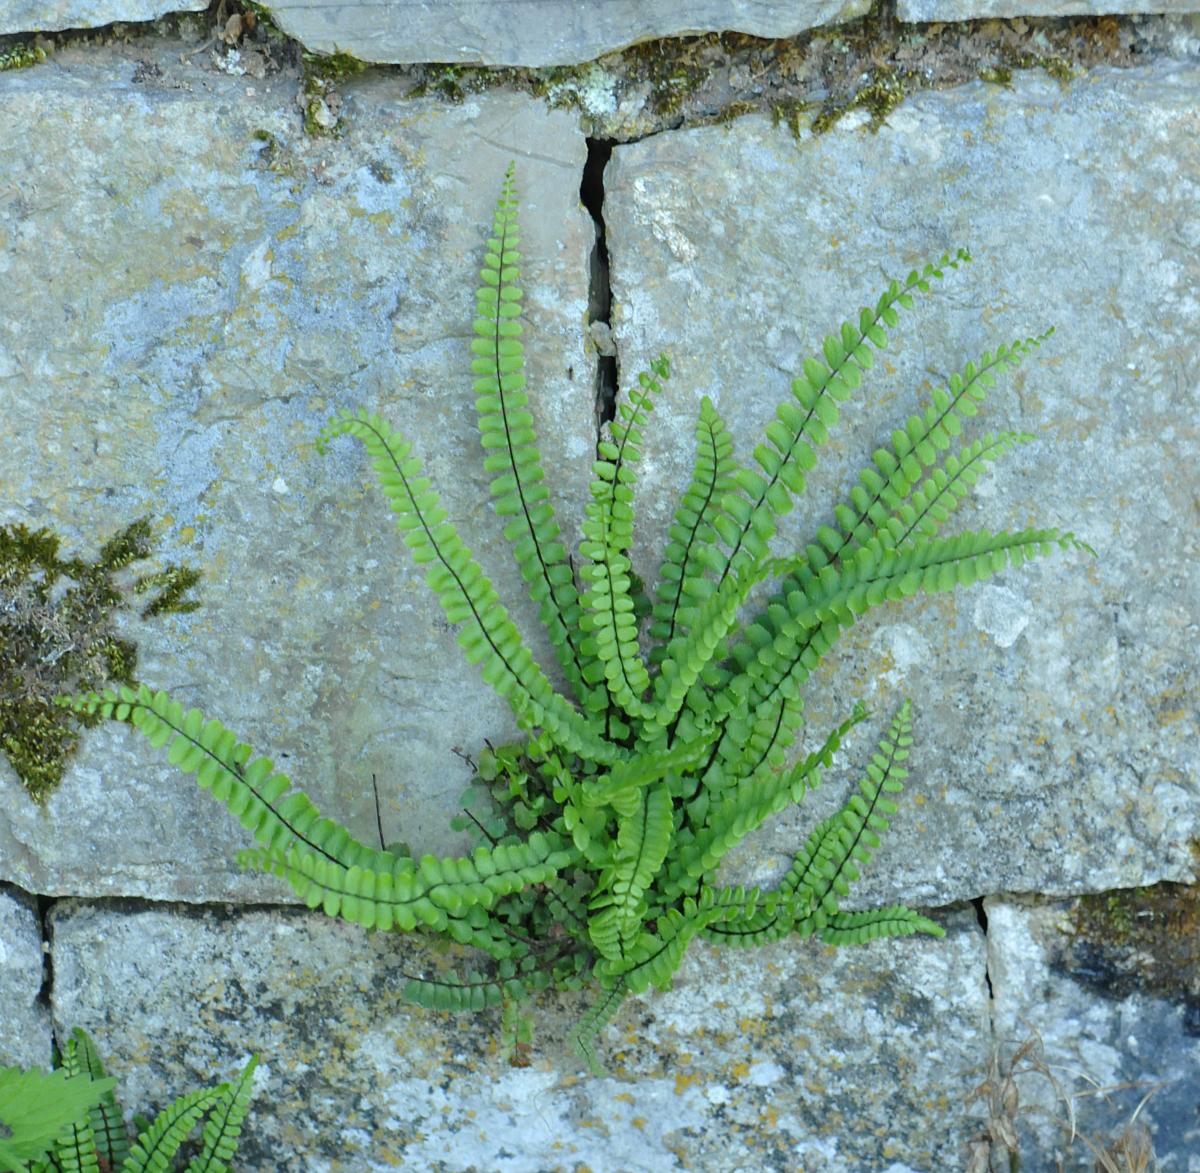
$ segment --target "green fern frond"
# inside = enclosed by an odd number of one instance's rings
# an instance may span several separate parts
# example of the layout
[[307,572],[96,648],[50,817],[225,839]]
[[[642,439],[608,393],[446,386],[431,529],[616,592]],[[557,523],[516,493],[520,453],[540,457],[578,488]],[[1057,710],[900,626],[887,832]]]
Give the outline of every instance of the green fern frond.
[[490,582],[454,529],[410,444],[380,418],[361,411],[357,416],[345,411],[322,430],[318,446],[322,451],[337,435],[350,434],[363,441],[414,562],[427,566],[426,581],[438,598],[448,622],[463,625],[458,640],[469,662],[482,665],[482,678],[508,703],[525,726],[541,725],[551,730],[561,746],[607,765],[628,755],[605,739],[591,723],[554,690],[535,661]]
[[866,775],[843,808],[814,831],[805,846],[797,855],[780,888],[781,893],[809,897],[813,912],[809,921],[817,930],[838,911],[838,900],[849,892],[849,884],[858,879],[860,865],[866,865],[889,825],[889,818],[898,808],[889,795],[901,793],[907,772],[901,763],[907,759],[911,743],[911,701],[905,700],[868,766]]
[[594,1041],[616,1014],[623,1003],[628,992],[623,982],[618,982],[612,986],[603,990],[599,999],[582,1017],[574,1030],[572,1038],[574,1049],[593,1075],[601,1078],[605,1073],[595,1054]]
[[214,1104],[202,1129],[203,1150],[190,1161],[186,1168],[186,1173],[230,1173],[230,1163],[234,1157],[244,1121],[254,1094],[253,1076],[258,1060],[257,1055],[252,1055],[236,1079]]
[[312,908],[321,907],[325,913],[373,929],[413,931],[420,927],[445,933],[467,945],[474,941],[487,919],[471,922],[472,911],[492,909],[498,899],[552,878],[572,857],[557,836],[534,833],[525,842],[477,848],[472,856],[437,858],[426,854],[414,868],[374,871],[355,866],[347,868],[306,850],[292,848],[283,861],[270,861],[269,868],[286,879],[301,900]]
[[1002,432],[997,435],[988,434],[962,449],[957,455],[950,455],[915,487],[909,500],[902,503],[872,536],[898,549],[915,537],[931,537],[935,534],[990,464],[1009,452],[1018,444],[1032,441],[1035,437],[1029,433]]
[[643,932],[636,942],[626,948],[621,959],[602,958],[596,962],[595,972],[602,984],[618,980],[624,983],[631,993],[640,994],[652,987],[667,990],[690,942],[708,923],[720,915],[720,910],[714,906],[702,906],[690,897],[682,901],[681,907],[670,907],[658,916],[654,932]]
[[581,792],[582,801],[588,806],[594,807],[610,805],[623,812],[628,812],[638,791],[670,773],[687,771],[695,767],[705,756],[716,734],[715,729],[694,740],[667,748],[648,748],[633,759],[618,764],[607,773],[584,783]]
[[816,465],[816,449],[824,444],[839,418],[837,403],[846,401],[861,384],[861,374],[875,364],[870,347],[882,350],[887,346],[887,330],[898,325],[898,308],[911,308],[914,292],[929,292],[932,280],[944,278],[944,272],[972,259],[963,249],[911,272],[903,284],[893,280],[872,308],[863,307],[857,324],[844,322],[839,333],[827,335],[823,342],[823,358],[809,357],[804,362],[804,371],[791,384],[792,400],[783,400],[776,411],[776,417],[766,428],[767,443],[757,444],[753,455],[763,475],[744,468],[735,475],[737,489],[724,496],[713,526],[730,550],[720,573],[720,581],[743,561],[755,563],[767,556],[767,543],[775,530],[775,518],[788,512],[806,487],[805,474]]
[[820,769],[829,767],[846,734],[868,715],[864,707],[857,705],[852,715],[830,732],[821,747],[789,769],[782,771],[762,770],[755,774],[742,777],[737,786],[729,788],[708,810],[699,829],[687,839],[682,838],[661,880],[662,894],[672,898],[694,886],[697,881],[714,871],[729,852],[768,818],[802,799],[807,790],[815,789],[820,781]]
[[92,713],[131,724],[158,750],[169,745],[168,761],[184,772],[195,774],[199,785],[225,804],[271,855],[282,859],[294,845],[341,865],[373,868],[412,867],[389,854],[377,851],[354,839],[344,827],[323,816],[303,791],[294,791],[288,775],[275,770],[271,760],[258,755],[216,719],[207,719],[199,709],[186,710],[163,691],[153,692],[143,684],[135,690],[126,686],[59,700],[79,712]]
[[500,474],[489,485],[496,516],[506,520],[504,532],[561,665],[578,701],[591,709],[603,706],[603,695],[584,681],[584,659],[579,628],[581,605],[555,513],[547,489],[527,394],[522,341],[519,234],[514,169],[510,164],[497,204],[476,296],[472,368],[477,377],[474,384],[480,439],[485,452],[484,471]]
[[[67,1124],[56,1138],[52,1159],[63,1173],[93,1173],[98,1170],[99,1166],[89,1111]],[[71,1038],[62,1054],[61,1069],[65,1071],[70,1080],[90,1080],[85,1057],[80,1054],[76,1040]]]
[[623,958],[642,925],[646,893],[656,878],[670,849],[674,831],[672,798],[666,781],[642,790],[633,810],[618,820],[617,853],[611,869],[600,877],[590,903],[589,937],[601,956],[608,959]]
[[200,1090],[181,1096],[158,1114],[148,1128],[140,1133],[121,1169],[121,1173],[165,1173],[178,1151],[198,1122],[229,1090],[229,1084],[221,1084],[216,1087]]
[[[125,1127],[123,1114],[112,1090],[108,1090],[90,1110],[91,1130],[98,1158],[107,1162],[109,1168],[116,1168],[127,1158],[129,1150],[129,1139]],[[106,1081],[107,1077],[102,1061],[92,1041],[82,1029],[77,1027],[73,1030],[69,1046],[74,1045],[76,1060],[81,1070],[94,1082]]]
[[406,981],[403,991],[406,1000],[428,1009],[451,1013],[476,1012],[502,1003],[507,998],[521,1000],[525,993],[522,983],[513,977],[508,979],[487,977],[473,972],[465,980],[424,978],[411,978]]
[[[933,921],[903,906],[891,906],[879,909],[849,912],[839,911],[831,915],[818,931],[823,942],[830,945],[861,945],[877,939],[912,935],[919,932],[941,938],[945,936],[945,930]],[[797,930],[805,935],[803,921]]]
[[611,425],[612,440],[601,440],[584,521],[580,553],[590,561],[579,572],[587,586],[583,594],[585,639],[583,648],[601,663],[610,696],[631,718],[647,718],[652,711],[642,699],[649,686],[649,674],[638,645],[638,619],[632,592],[631,563],[628,552],[632,542],[635,475],[634,466],[640,452],[642,419],[653,409],[652,396],[661,392],[661,384],[670,374],[667,358],[661,355],[651,366],[651,371],[639,374],[639,386],[621,405]]
[[[950,377],[948,388],[934,389],[931,403],[922,414],[910,416],[904,428],[893,432],[892,445],[875,450],[871,463],[859,473],[859,483],[851,490],[850,501],[836,506],[834,512],[840,529],[821,527],[817,534],[818,541],[806,550],[813,573],[866,542],[872,536],[885,536],[922,474],[922,469],[935,465],[961,431],[962,421],[975,416],[994,384],[997,375],[1015,367],[1054,333],[1053,327],[1040,335],[1018,340],[985,354]],[[965,450],[958,460],[974,461],[981,454]]]
[[670,538],[659,571],[649,632],[657,642],[650,652],[651,663],[658,664],[666,655],[668,645],[683,631],[682,616],[702,604],[703,597],[695,587],[706,571],[720,572],[724,565],[716,551],[717,536],[713,524],[721,500],[733,490],[737,464],[733,456],[733,442],[709,397],[703,396],[696,431],[696,454],[693,474],[676,510],[669,531]]

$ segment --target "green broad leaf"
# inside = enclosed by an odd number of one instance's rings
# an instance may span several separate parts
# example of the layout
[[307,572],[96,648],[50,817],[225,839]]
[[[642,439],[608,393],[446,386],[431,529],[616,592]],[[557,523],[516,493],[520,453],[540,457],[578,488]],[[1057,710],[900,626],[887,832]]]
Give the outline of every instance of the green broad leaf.
[[69,1125],[86,1121],[89,1112],[116,1086],[116,1078],[93,1079],[70,1076],[63,1068],[51,1073],[37,1069],[25,1070],[0,1066],[0,1168],[23,1169],[26,1163],[39,1159],[51,1149],[58,1134]]

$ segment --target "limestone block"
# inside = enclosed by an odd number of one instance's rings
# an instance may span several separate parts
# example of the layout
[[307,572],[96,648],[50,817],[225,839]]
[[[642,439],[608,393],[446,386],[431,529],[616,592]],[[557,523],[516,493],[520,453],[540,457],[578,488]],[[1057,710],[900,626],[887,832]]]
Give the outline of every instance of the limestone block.
[[1200,11],[1198,0],[897,0],[897,14],[900,20],[910,22],[944,22],[992,18],[1005,19],[1022,16],[1046,16],[1069,17],[1096,16],[1108,14],[1181,14]]
[[[1133,1119],[1148,1130],[1161,1168],[1192,1169],[1196,1152],[1195,1099],[1200,1058],[1197,1011],[1200,1006],[1200,948],[1195,928],[1196,890],[1164,885],[1151,889],[1054,903],[1005,898],[986,899],[988,968],[995,1001],[995,1034],[1003,1070],[1020,1047],[1033,1041],[1019,1067],[1017,1127],[1022,1140],[1022,1167],[1055,1167],[1054,1158],[1086,1156],[1086,1146],[1078,1141],[1070,1149],[1067,1122],[1073,1110],[1077,1131],[1095,1144],[1112,1146]],[[1044,1064],[1058,1084],[1057,1089],[1034,1064]]]
[[[447,822],[471,773],[460,756],[513,735],[512,716],[468,664],[395,530],[362,450],[346,438],[320,460],[312,447],[320,426],[340,407],[378,409],[412,437],[451,514],[536,646],[540,625],[490,509],[476,425],[469,348],[480,254],[506,164],[516,158],[524,201],[527,305],[537,330],[529,361],[544,452],[562,502],[582,502],[594,449],[594,384],[586,334],[588,260],[595,230],[577,195],[586,147],[573,117],[503,91],[443,110],[433,101],[403,102],[388,78],[359,79],[343,87],[350,130],[341,139],[304,136],[290,89],[190,68],[164,49],[157,79],[129,85],[127,64],[99,49],[49,68],[0,75],[0,172],[13,178],[0,195],[0,392],[11,429],[0,459],[0,521],[53,526],[67,550],[91,556],[118,527],[149,514],[162,538],[162,560],[187,561],[203,571],[199,611],[121,627],[140,643],[139,677],[211,712],[278,763],[321,807],[375,842],[374,775],[387,839],[442,854],[459,845]],[[130,731],[112,725],[88,732],[65,782],[43,810],[28,801],[7,761],[0,758],[0,875],[32,891],[202,900],[286,892],[271,879],[240,874],[232,857],[248,838],[229,815]]]
[[94,28],[117,22],[137,22],[153,20],[167,13],[204,10],[207,6],[205,0],[6,0],[0,7],[0,35],[45,31]]
[[804,0],[798,3],[764,0],[602,0],[585,4],[572,0],[436,0],[432,2],[344,3],[327,0],[275,0],[268,6],[277,25],[312,51],[324,53],[344,52],[362,60],[393,63],[454,62],[535,67],[581,63],[641,41],[715,31],[736,31],[762,37],[790,37],[813,27],[854,19],[869,10],[868,0]]
[[580,995],[539,998],[533,1045],[515,1064],[499,1050],[499,1011],[453,1017],[425,1012],[400,1000],[404,974],[429,972],[452,960],[400,935],[376,934],[300,911],[135,908],[62,901],[53,915],[56,978],[52,1005],[58,1030],[81,1025],[95,1040],[128,1110],[158,1107],[182,1090],[235,1073],[251,1050],[261,1054],[258,1095],[244,1130],[236,1165],[247,1172],[288,1167],[466,1171],[644,1173],[691,1168],[713,1171],[802,1167],[823,1173],[898,1163],[915,1170],[954,1168],[972,1123],[959,1107],[987,1032],[982,937],[970,911],[949,916],[945,941],[914,938],[837,951],[810,942],[787,942],[748,952],[693,946],[671,993],[629,1000],[601,1041],[607,1077],[587,1077],[566,1040],[586,1002]]
[[52,1055],[50,1009],[37,1001],[44,981],[42,940],[36,908],[29,896],[0,888],[0,1008],[0,1066],[33,1067],[49,1068]]
[[657,135],[613,151],[605,197],[620,368],[626,382],[664,348],[674,355],[675,374],[646,429],[639,524],[643,577],[652,582],[676,495],[690,474],[700,396],[713,397],[745,462],[806,355],[819,351],[822,337],[917,264],[963,244],[978,258],[904,313],[887,351],[851,401],[810,479],[808,496],[781,524],[780,553],[812,539],[878,446],[955,370],[1001,343],[1058,328],[1055,336],[998,386],[968,436],[1011,427],[1038,435],[987,474],[947,530],[1050,525],[1073,531],[1099,553],[1056,555],[960,591],[877,608],[846,632],[807,687],[810,749],[862,697],[877,714],[842,752],[847,773],[748,841],[744,863],[754,882],[781,871],[811,826],[840,800],[895,707],[913,696],[915,740],[907,798],[860,891],[862,901],[933,904],[998,890],[1085,891],[1193,876],[1189,843],[1200,826],[1200,707],[1197,703],[1200,572],[1195,515],[1200,457],[1197,408],[1200,397],[1200,139],[1197,66],[1165,63],[1134,71],[1098,71],[1068,88],[1031,73],[1018,76],[1011,91],[981,84],[908,98],[875,135],[851,119],[814,138],[753,115],[731,125]]

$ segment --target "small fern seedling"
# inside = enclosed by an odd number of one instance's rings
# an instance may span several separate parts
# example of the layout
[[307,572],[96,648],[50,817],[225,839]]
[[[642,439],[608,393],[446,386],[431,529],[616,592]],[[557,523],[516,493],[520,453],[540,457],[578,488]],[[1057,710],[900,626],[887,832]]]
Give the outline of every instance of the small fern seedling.
[[[875,453],[848,497],[802,551],[776,558],[768,549],[779,519],[805,490],[808,471],[901,314],[969,256],[958,250],[897,280],[806,359],[746,467],[736,461],[730,435],[710,398],[700,404],[694,471],[676,510],[654,594],[646,596],[631,567],[636,476],[643,429],[671,368],[665,355],[640,376],[599,443],[577,564],[569,558],[545,481],[524,374],[516,192],[509,167],[486,245],[471,348],[478,422],[493,504],[556,655],[568,693],[556,691],[441,503],[411,443],[376,414],[344,411],[321,431],[320,449],[346,434],[362,441],[410,555],[421,567],[468,659],[513,710],[523,740],[481,753],[472,797],[484,803],[459,821],[478,841],[471,855],[413,858],[360,843],[222,724],[144,685],[72,697],[74,708],[129,722],[229,807],[260,844],[240,860],[283,876],[306,904],[372,929],[444,935],[478,952],[481,962],[455,979],[411,976],[405,992],[424,1006],[460,1012],[524,998],[538,988],[598,987],[597,999],[576,1030],[577,1047],[594,1070],[593,1040],[628,995],[668,986],[693,938],[746,947],[793,935],[842,944],[942,929],[904,906],[845,912],[839,904],[889,826],[911,742],[909,702],[902,704],[847,804],[813,831],[774,890],[719,885],[713,875],[726,854],[756,827],[816,787],[848,731],[867,715],[861,705],[799,761],[789,755],[803,721],[802,687],[843,631],[870,608],[917,594],[963,587],[1056,549],[1082,547],[1072,534],[1044,528],[942,535],[941,527],[985,467],[1032,436],[1001,430],[954,449],[964,421],[975,415],[997,377],[1042,343],[1048,334],[1000,346],[965,367]],[[766,605],[741,621],[750,591],[764,581],[775,587]]]

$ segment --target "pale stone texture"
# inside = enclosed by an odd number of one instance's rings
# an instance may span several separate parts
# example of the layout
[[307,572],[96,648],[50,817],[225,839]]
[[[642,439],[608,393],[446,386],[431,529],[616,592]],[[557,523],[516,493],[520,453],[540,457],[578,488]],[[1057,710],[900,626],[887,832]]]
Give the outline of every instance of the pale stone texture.
[[[1020,528],[1040,523],[1074,531],[1100,555],[1059,554],[963,591],[880,607],[847,632],[806,688],[815,739],[864,698],[876,715],[841,754],[855,772],[896,706],[913,696],[915,740],[907,798],[855,899],[935,904],[998,890],[1089,891],[1194,876],[1188,844],[1200,830],[1200,707],[1197,702],[1200,571],[1195,513],[1200,463],[1200,219],[1200,69],[1166,63],[1133,72],[1098,71],[1068,88],[1033,74],[1018,75],[1011,90],[977,84],[908,98],[875,135],[851,118],[815,138],[753,115],[731,126],[682,131],[615,148],[605,201],[615,305],[613,327],[625,382],[663,348],[673,352],[675,374],[647,426],[638,537],[642,574],[652,581],[676,495],[689,476],[700,395],[715,399],[744,462],[806,353],[895,276],[955,245],[974,245],[978,258],[905,313],[893,343],[845,411],[799,508],[783,521],[779,549],[811,539],[877,446],[923,401],[921,389],[999,343],[1057,326],[1057,334],[998,387],[968,436],[1009,427],[1039,433],[986,476],[951,527]],[[847,792],[835,775],[820,793],[749,841],[741,865],[755,883],[781,873],[814,822]]]
[[0,35],[31,32],[94,28],[116,22],[138,22],[152,20],[167,13],[204,10],[208,6],[205,0],[5,0],[0,6]]
[[421,972],[447,961],[405,936],[373,934],[302,911],[228,911],[61,902],[54,911],[56,1027],[87,1029],[116,1076],[126,1110],[156,1108],[181,1091],[233,1074],[252,1050],[261,1053],[257,1097],[244,1130],[236,1167],[249,1171],[290,1168],[519,1173],[656,1173],[689,1168],[721,1173],[744,1169],[831,1173],[895,1165],[925,1172],[959,1167],[960,1146],[973,1124],[959,1108],[987,1032],[982,937],[970,912],[948,916],[946,940],[912,939],[835,952],[812,942],[781,943],[754,952],[693,947],[670,994],[630,1000],[600,1041],[607,1077],[585,1076],[566,1039],[587,1000],[582,996],[539,998],[528,1068],[513,1067],[499,1051],[499,1012],[457,1017],[428,1013],[401,1001],[402,971]]
[[[1073,1107],[1078,1131],[1095,1142],[1116,1140],[1147,1093],[1153,1092],[1137,1116],[1150,1129],[1160,1169],[1188,1173],[1200,1171],[1200,1132],[1195,1111],[1200,1082],[1200,1037],[1197,1030],[1200,985],[1191,991],[1191,1009],[1186,998],[1169,999],[1141,991],[1097,993],[1098,966],[1074,977],[1063,960],[1073,941],[1073,901],[1052,904],[1005,898],[986,899],[988,968],[994,997],[994,1032],[1003,1061],[1035,1034],[1041,1042],[1032,1054],[1048,1066],[1059,1083],[1058,1092],[1043,1075],[1029,1072],[1017,1082],[1023,1111],[1017,1117],[1022,1143],[1022,1168],[1055,1168],[1054,1159],[1070,1151],[1076,1160],[1087,1153],[1082,1142],[1069,1149],[1068,1108],[1063,1094],[1076,1096]],[[1152,958],[1137,967],[1143,972],[1153,971]],[[1200,952],[1192,948],[1194,964],[1200,963]]]
[[0,1066],[49,1067],[51,1059],[51,1026],[49,1009],[37,1001],[43,982],[43,948],[36,907],[30,897],[0,888]]
[[310,0],[275,0],[268,6],[278,27],[316,53],[346,52],[362,60],[387,63],[456,62],[533,67],[582,63],[640,41],[715,31],[735,31],[762,37],[788,37],[814,27],[853,19],[867,12],[870,0],[804,0],[788,3],[772,0],[597,0],[584,4],[574,0],[393,0],[388,4]]
[[[507,161],[517,158],[524,199],[527,304],[536,329],[529,359],[544,452],[563,502],[584,499],[594,444],[593,367],[585,339],[592,222],[577,200],[586,146],[572,116],[502,92],[442,110],[431,101],[399,104],[393,83],[380,77],[345,86],[347,130],[341,139],[308,139],[300,129],[292,92],[181,66],[164,51],[162,78],[148,86],[127,83],[128,69],[95,50],[70,65],[0,75],[0,172],[11,178],[0,196],[0,383],[6,421],[17,421],[0,456],[0,521],[55,526],[66,550],[91,556],[118,527],[149,513],[162,533],[164,559],[184,559],[203,569],[199,612],[123,626],[141,642],[140,678],[212,713],[281,764],[321,807],[375,842],[372,775],[377,775],[385,837],[439,853],[458,847],[447,821],[471,772],[452,747],[471,753],[514,732],[510,713],[470,667],[395,531],[361,447],[343,438],[323,461],[313,454],[317,431],[337,408],[367,405],[412,435],[452,515],[541,652],[539,624],[487,503],[467,350],[482,243]],[[248,840],[239,826],[140,738],[115,725],[89,732],[65,782],[42,810],[27,799],[6,759],[0,761],[0,877],[45,894],[128,894],[191,900],[285,892],[273,879],[240,874],[232,857]]]
[[1200,11],[1200,4],[1195,0],[897,0],[897,14],[900,20],[908,22],[957,21],[991,18],[1005,19],[1023,16],[1049,16],[1062,17],[1095,16],[1109,14],[1181,14]]

